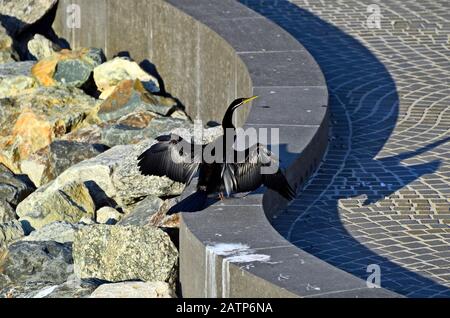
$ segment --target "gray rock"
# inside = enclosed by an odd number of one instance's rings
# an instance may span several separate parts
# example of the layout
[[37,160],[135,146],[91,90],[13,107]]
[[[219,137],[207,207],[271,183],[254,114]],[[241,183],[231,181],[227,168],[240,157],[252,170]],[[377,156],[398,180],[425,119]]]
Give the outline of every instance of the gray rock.
[[118,125],[130,127],[143,129],[148,127],[153,119],[161,116],[153,112],[146,110],[138,110],[130,113],[128,113],[118,119],[115,123]]
[[81,51],[81,56],[75,58],[73,57],[67,59],[63,59],[58,62],[53,79],[66,86],[81,88],[85,86],[90,81],[93,70],[105,60],[104,52],[100,49],[94,48],[88,48]]
[[26,76],[31,76],[31,70],[33,66],[34,66],[36,62],[32,61],[28,61],[24,62],[20,62],[10,63],[0,64],[0,79],[2,79],[10,77],[21,76],[19,75]]
[[106,121],[116,120],[133,112],[142,111],[150,111],[165,117],[172,111],[173,111],[177,103],[173,98],[155,95],[148,92],[141,81],[137,80],[127,80],[119,82],[110,95],[101,105],[99,109],[98,116],[101,120]]
[[57,189],[63,185],[70,182],[79,182],[86,183],[90,190],[96,204],[98,208],[108,205],[115,207],[117,206],[98,201],[97,193],[100,198],[104,198],[103,194],[126,212],[130,211],[128,207],[150,195],[161,196],[166,196],[179,195],[184,188],[184,185],[173,181],[166,177],[149,176],[143,176],[138,169],[137,162],[138,156],[145,150],[155,142],[152,140],[147,140],[136,145],[118,146],[112,148],[96,157],[81,162],[71,167],[62,173],[52,184],[52,189]]
[[12,283],[6,275],[0,274],[0,298],[88,298],[99,285],[91,282],[82,281],[78,279],[72,274],[67,281],[56,286],[54,283],[38,282]]
[[20,113],[20,109],[16,106],[13,100],[9,98],[0,99],[0,158],[0,162],[11,169],[15,169],[13,165],[11,165],[10,161],[2,156],[2,149],[7,141],[9,140],[14,126],[14,122],[15,122]]
[[[11,286],[5,291],[3,293],[7,292],[15,298],[87,298],[98,286],[89,282],[85,282],[78,279],[72,274],[67,281],[58,285],[46,283],[28,283],[20,285]],[[1,298],[1,291],[0,296]]]
[[148,139],[153,139],[169,131],[181,128],[185,128],[187,130],[191,130],[192,126],[191,122],[186,120],[167,117],[160,117],[160,115],[147,111],[137,111],[126,115],[113,122],[101,123],[97,125],[92,125],[80,129],[64,136],[63,139],[92,144],[102,144],[111,147],[122,145],[136,144],[144,141]]
[[97,224],[95,220],[91,218],[85,217],[84,217],[80,219],[79,223],[83,225],[90,225]]
[[[6,298],[6,294],[5,296],[4,293],[3,289],[11,284],[11,282],[8,276],[7,276],[2,273],[0,273],[0,298]],[[1,252],[1,249],[0,251]],[[1,254],[0,255],[1,257]]]
[[73,51],[65,49],[55,53],[45,58],[40,60],[32,70],[34,76],[43,86],[58,86],[73,87],[92,90],[94,86],[94,82],[91,75],[94,68],[100,64],[105,58],[102,50],[94,48],[81,48]]
[[[86,282],[79,280],[69,280],[69,281],[57,286],[47,295],[40,298],[87,298],[97,287],[97,285]],[[36,297],[39,296],[39,293],[34,295],[34,298],[38,298]],[[40,292],[41,296],[43,294],[41,290]]]
[[128,225],[151,226],[165,228],[179,228],[180,217],[178,213],[168,215],[167,213],[172,205],[176,204],[177,198],[175,198],[164,201],[157,197],[150,196],[135,205],[130,213],[126,215],[122,221],[118,224],[124,225]]
[[40,181],[42,185],[54,179],[67,169],[72,166],[84,160],[95,157],[100,154],[109,149],[107,146],[99,144],[92,144],[75,142],[73,141],[58,140],[49,145],[48,160],[44,174],[44,180]]
[[96,212],[97,217],[96,219],[97,223],[104,224],[114,225],[115,224],[122,219],[123,216],[124,215],[115,209],[110,207],[103,207]]
[[[92,144],[100,144],[102,138],[101,133],[102,135],[102,130],[105,124],[93,124],[76,130],[69,133],[61,137],[62,140],[76,141],[77,142]],[[107,145],[111,147],[116,145]]]
[[13,39],[9,36],[6,29],[0,24],[0,50],[6,49],[12,47],[13,43]]
[[14,62],[19,59],[19,58],[13,49],[6,49],[4,50],[0,50],[0,64],[5,63],[9,63]]
[[64,85],[72,87],[82,87],[89,79],[93,69],[93,66],[87,62],[82,60],[64,60],[59,62],[54,76],[55,80]]
[[98,48],[91,48],[90,47],[85,55],[85,60],[89,61],[93,66],[97,67],[106,62],[106,57],[102,49]]
[[143,176],[139,170],[137,163],[138,163],[137,158],[154,142],[143,142],[136,145],[131,146],[125,157],[115,169],[112,174],[112,178],[116,191],[116,196],[120,198],[120,201],[125,208],[139,201],[143,198],[151,195],[160,197],[165,196],[172,196],[181,194],[186,185],[175,182],[166,177],[148,176]]
[[19,34],[31,25],[37,22],[57,4],[57,0],[16,0],[12,1],[2,1],[0,8],[0,21],[12,36]]
[[201,124],[195,124],[194,122],[194,126],[188,127],[188,129],[185,127],[181,127],[171,130],[171,133],[175,134],[180,136],[186,140],[190,140],[194,135],[197,143],[207,144],[212,142],[219,137],[223,135],[223,130],[222,126],[219,126],[211,128],[203,128]]
[[45,298],[87,298],[95,289],[98,285],[91,284],[84,282],[78,284],[70,282],[58,286],[49,296]]
[[[9,167],[14,169],[20,172],[21,166],[21,162],[48,145],[54,140],[67,133],[85,124],[89,121],[89,115],[96,110],[97,100],[86,94],[81,90],[76,88],[60,87],[38,87],[24,94],[20,94],[14,98],[14,104],[20,106],[20,112],[18,118],[12,118],[11,124],[14,128],[5,141],[4,146],[0,148],[0,154]],[[22,169],[22,173],[31,174],[34,171],[26,171]]]
[[7,33],[6,29],[2,26],[0,24],[0,63],[7,63],[14,62],[19,59],[18,58],[17,52],[13,49],[12,44],[13,46],[13,41],[12,39]]
[[147,73],[135,62],[129,60],[129,59],[121,57],[117,57],[99,66],[94,69],[94,79],[97,86],[102,93],[100,97],[102,99],[106,99],[115,89],[118,84],[126,80],[132,80],[130,81],[138,80],[143,83],[147,90],[151,92],[159,92],[159,84],[156,78]]
[[37,34],[27,43],[28,50],[34,59],[39,60],[43,59],[52,55],[56,52],[62,50],[59,46],[43,36],[39,34]]
[[34,191],[35,189],[34,185],[33,185],[24,178],[17,176],[10,170],[7,167],[0,163],[0,198],[5,201],[8,202],[11,206],[15,207]]
[[21,161],[21,170],[27,173],[36,185],[40,186],[53,180],[68,168],[81,161],[94,157],[110,148],[101,144],[95,144],[66,140],[56,140],[48,146],[41,149],[31,155],[25,160]]
[[73,272],[73,262],[70,244],[62,244],[54,242],[26,242],[20,241],[9,246],[8,252],[1,266],[4,274],[8,277],[13,284],[37,283],[56,284],[63,284]]
[[0,223],[5,223],[11,221],[16,220],[16,215],[14,210],[9,203],[5,201],[2,199],[0,199]]
[[59,243],[72,243],[74,240],[75,233],[86,225],[80,223],[76,224],[72,224],[67,222],[53,222],[55,223],[48,224],[37,230],[32,232],[29,236],[24,237],[22,240],[25,241],[53,241]]
[[[0,279],[0,298],[30,298],[39,291],[47,288],[53,285],[49,284],[40,282],[30,282],[20,283],[22,282],[16,283],[12,282],[8,279],[3,285]],[[7,278],[6,274],[3,276]]]
[[38,229],[48,224],[58,221],[66,221],[72,223],[78,223],[81,218],[85,216],[93,218],[95,211],[95,205],[91,197],[88,189],[84,183],[74,182],[69,182],[60,187],[52,183],[39,189],[18,205],[16,212],[21,221],[28,223],[31,228]]
[[119,224],[124,226],[129,225],[143,226],[151,224],[152,217],[165,207],[165,201],[155,196],[149,196],[142,201],[136,204],[132,211],[123,218],[119,223]]
[[38,85],[35,79],[30,76],[19,75],[13,76],[0,79],[0,98],[9,98],[17,96],[27,91],[30,91],[37,87]]
[[134,280],[167,282],[171,284],[175,283],[178,260],[178,253],[169,236],[160,229],[151,227],[121,226],[93,225],[82,229],[76,234],[73,246],[74,267],[76,276],[82,279],[94,278],[113,282],[117,282]]
[[13,242],[18,240],[24,236],[24,231],[20,222],[19,222],[15,220],[5,223],[1,223],[0,226],[0,249],[4,248],[9,244]]
[[114,145],[118,145],[135,144],[147,139],[152,139],[156,138],[165,132],[181,127],[190,128],[191,124],[187,121],[178,119],[166,118],[162,117],[160,118],[156,118],[151,121],[147,127],[141,129],[128,126],[122,124],[116,125],[109,125],[102,129],[101,135],[102,133],[101,142],[104,144],[109,146]]
[[162,282],[124,282],[120,283],[110,284],[105,284],[100,286],[91,294],[90,298],[174,298],[175,294],[169,284]]

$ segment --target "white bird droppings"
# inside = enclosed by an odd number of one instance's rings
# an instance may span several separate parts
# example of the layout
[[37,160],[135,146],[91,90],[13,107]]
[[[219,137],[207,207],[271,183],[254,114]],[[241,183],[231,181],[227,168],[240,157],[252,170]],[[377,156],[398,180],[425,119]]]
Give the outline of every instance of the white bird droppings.
[[269,263],[270,259],[270,255],[258,254],[247,245],[239,243],[219,243],[207,246],[206,250],[205,269],[205,296],[214,298],[217,297],[216,266],[216,255],[223,256],[222,267],[222,280],[221,284],[222,288],[222,298],[228,298],[230,294],[230,280],[229,263],[245,263],[250,265],[244,266],[247,268],[253,267],[248,263],[260,262]]

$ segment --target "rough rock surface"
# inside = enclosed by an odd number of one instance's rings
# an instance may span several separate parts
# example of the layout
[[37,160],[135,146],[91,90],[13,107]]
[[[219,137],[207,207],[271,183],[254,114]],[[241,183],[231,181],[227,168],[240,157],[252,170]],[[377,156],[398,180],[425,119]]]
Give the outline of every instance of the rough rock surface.
[[174,298],[174,293],[169,284],[162,282],[122,282],[124,283],[106,284],[100,286],[91,294],[90,298]]
[[[52,29],[44,30],[58,0],[6,0],[0,2],[0,298],[21,297],[26,298],[87,297],[93,293],[93,297],[173,297],[178,268],[177,231],[157,227],[177,227],[178,215],[166,215],[171,201],[158,198],[180,195],[185,186],[166,177],[143,176],[138,169],[137,158],[154,143],[157,136],[182,128],[190,132],[193,128],[191,121],[176,99],[160,93],[158,80],[129,58],[118,57],[106,63],[102,50],[93,48],[63,49],[50,41]],[[38,61],[18,62],[19,57],[24,58]],[[97,285],[105,282],[122,282],[118,284]],[[36,32],[49,35],[48,39]]]
[[87,159],[94,157],[110,148],[101,144],[93,144],[62,140],[56,140],[46,147],[29,156],[29,158],[21,162],[21,170],[29,175],[31,180],[38,186],[45,184],[53,180],[67,169],[75,164]]
[[76,87],[82,87],[88,80],[92,71],[91,66],[87,62],[76,60],[67,60],[59,62],[56,73],[55,71],[54,79],[59,82],[65,85]]
[[194,126],[188,128],[184,127],[181,127],[171,130],[171,133],[175,134],[180,136],[186,140],[191,140],[192,137],[195,136],[196,142],[200,143],[207,144],[212,142],[220,136],[223,135],[223,128],[220,126],[209,128],[204,129],[201,125],[196,125],[194,122]]
[[101,64],[104,60],[104,56],[103,51],[93,48],[82,48],[74,51],[65,49],[39,61],[32,69],[32,73],[37,80],[44,86],[53,86],[59,83],[71,87],[76,87],[80,88],[88,82],[95,67]]
[[[13,125],[20,113],[20,109],[15,106],[13,100],[7,98],[3,98],[5,99],[0,99],[0,145],[4,139],[5,141],[11,133]],[[2,162],[1,157],[1,148],[0,151],[0,163]]]
[[18,60],[18,56],[12,46],[13,42],[12,38],[8,35],[6,30],[1,24],[0,27],[0,63],[9,63]]
[[82,279],[95,278],[112,282],[135,280],[150,281],[158,281],[174,283],[176,278],[176,271],[178,260],[178,253],[169,236],[160,229],[151,227],[123,226],[94,225],[81,229],[75,236],[73,246],[74,268],[77,276]]
[[67,222],[56,222],[45,225],[41,228],[33,232],[28,236],[25,237],[21,240],[26,241],[52,241],[60,243],[70,243],[74,241],[75,232],[87,225],[81,224],[83,223],[74,224]]
[[156,78],[147,73],[135,62],[131,61],[127,58],[121,57],[117,57],[112,60],[105,63],[99,66],[94,69],[94,79],[98,88],[102,93],[100,97],[102,99],[106,99],[114,90],[119,83],[124,80],[140,80],[144,85],[147,90],[154,93],[159,91],[159,84]]
[[95,205],[91,197],[88,189],[84,183],[76,182],[70,182],[60,187],[50,184],[39,189],[18,205],[16,212],[21,221],[27,221],[32,228],[38,229],[48,224],[58,221],[66,221],[72,223],[77,223],[81,218],[86,216],[90,218],[94,218],[95,209]]
[[151,122],[156,116],[156,114],[150,111],[144,110],[137,110],[125,115],[117,120],[116,123],[118,125],[134,128],[141,129],[147,128]]
[[52,179],[59,175],[67,169],[75,164],[87,159],[95,157],[109,149],[106,146],[97,144],[91,144],[81,143],[66,141],[54,141],[50,146],[49,158],[48,175],[49,179]]
[[0,11],[1,16],[0,21],[13,36],[18,34],[31,25],[43,18],[45,14],[51,10],[55,6],[58,1],[56,0],[10,0],[1,2]]
[[22,75],[16,75],[18,76],[13,76],[0,79],[0,98],[8,98],[15,97],[19,95],[30,91],[37,87],[37,83],[33,77]]
[[0,223],[0,250],[5,247],[12,242],[13,242],[19,239],[24,236],[24,232],[22,226],[20,222],[14,220],[6,223]]
[[1,262],[2,273],[7,277],[10,285],[16,286],[19,284],[23,286],[39,284],[46,285],[52,284],[53,285],[64,283],[73,272],[73,261],[71,253],[71,248],[69,244],[62,244],[54,242],[26,242],[20,241],[10,245],[8,251]]
[[16,219],[16,215],[14,210],[8,202],[7,202],[2,198],[0,198],[0,223],[5,223]]
[[73,275],[68,281],[56,286],[54,285],[49,287],[45,290],[41,290],[34,294],[32,298],[86,298],[96,289],[97,285],[89,282],[82,281],[78,279]]
[[121,225],[132,225],[141,226],[150,225],[152,217],[162,209],[166,206],[163,200],[156,196],[148,196],[143,200],[135,205],[130,213],[125,216],[119,223]]
[[140,80],[125,80],[120,82],[119,82],[109,97],[102,103],[98,112],[99,119],[106,121],[120,118],[135,111],[150,111],[166,117],[169,113],[178,104],[175,100],[169,97],[164,97],[152,94],[148,92]]
[[121,124],[106,125],[101,132],[101,143],[109,146],[112,145],[120,145],[135,144],[148,139],[155,139],[163,133],[161,132],[169,131],[178,127],[184,127],[188,128],[192,125],[184,120],[163,117],[159,118],[154,118],[147,128],[139,129]]
[[35,62],[33,61],[26,61],[24,62],[20,62],[10,63],[0,64],[0,79],[22,75],[27,76],[31,76],[32,72],[32,68],[35,64]]
[[[72,274],[67,281],[61,284],[56,285],[55,283],[47,282],[28,282],[20,284],[2,284],[0,281],[0,298],[74,298],[87,298],[97,287],[97,285],[79,280]],[[1,286],[6,286],[6,288],[1,289]]]
[[115,209],[110,207],[103,207],[96,212],[97,217],[96,218],[97,223],[104,224],[114,225],[115,224],[122,219],[123,215],[122,213],[121,213]]
[[55,189],[69,182],[73,182],[86,183],[94,197],[97,206],[113,205],[107,204],[103,205],[95,199],[95,194],[98,192],[104,193],[110,199],[118,204],[126,212],[128,212],[128,207],[150,195],[163,196],[179,195],[184,188],[183,184],[177,183],[165,177],[149,176],[143,176],[138,169],[137,162],[138,156],[146,149],[155,142],[152,140],[147,140],[136,145],[117,146],[112,148],[96,157],[79,163],[71,167],[62,173],[52,184],[51,188]]
[[[91,144],[106,144],[102,142],[102,129],[107,125],[103,123],[101,124],[95,124],[80,128],[67,134],[60,139],[79,142]],[[111,147],[116,145],[107,145]]]
[[34,59],[39,60],[50,57],[56,52],[61,50],[62,49],[45,37],[39,34],[37,34],[27,43],[28,50],[33,57]]
[[152,226],[166,228],[179,228],[179,214],[173,214],[167,215],[170,208],[174,203],[175,199],[170,199],[165,201],[155,196],[149,196],[132,207],[131,212],[124,217],[119,223],[121,225],[127,225]]
[[12,206],[15,207],[34,191],[35,189],[34,185],[26,179],[16,175],[9,169],[7,167],[0,163],[0,199],[7,202]]
[[76,129],[84,123],[89,115],[95,110],[97,101],[79,89],[73,88],[51,87],[40,87],[27,94],[20,95],[15,98],[13,105],[16,109],[20,107],[20,114],[13,123],[10,134],[4,137],[0,136],[0,162],[5,163],[9,167],[18,171],[20,161],[28,158],[28,156],[50,144],[54,139]]
[[82,128],[64,136],[62,139],[94,144],[102,144],[111,147],[119,145],[137,144],[148,139],[154,139],[165,132],[181,127],[189,129],[193,126],[188,120],[176,119],[168,117],[159,117],[153,118],[146,123],[147,118],[143,117],[152,115],[134,112],[116,121],[116,123],[103,123]]

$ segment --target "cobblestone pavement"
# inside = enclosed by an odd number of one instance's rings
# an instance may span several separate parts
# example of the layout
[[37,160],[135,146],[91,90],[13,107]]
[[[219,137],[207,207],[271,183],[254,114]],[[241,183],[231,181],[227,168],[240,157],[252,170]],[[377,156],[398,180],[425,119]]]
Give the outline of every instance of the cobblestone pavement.
[[[367,265],[378,264],[381,270],[381,286],[410,297],[450,297],[450,78],[450,5],[447,0],[399,1],[351,0],[335,1],[297,0],[290,2],[283,0],[241,0],[242,3],[268,17],[296,37],[313,55],[325,74],[330,92],[331,123],[330,144],[327,154],[319,169],[286,211],[273,221],[275,228],[288,239],[301,248],[346,271],[367,279]],[[377,2],[382,13],[380,30],[367,28],[367,5]]]

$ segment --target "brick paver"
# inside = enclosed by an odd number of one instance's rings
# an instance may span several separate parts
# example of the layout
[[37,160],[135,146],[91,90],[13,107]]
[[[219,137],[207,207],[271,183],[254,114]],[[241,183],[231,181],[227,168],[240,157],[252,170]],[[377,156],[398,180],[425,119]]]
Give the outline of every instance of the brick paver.
[[[312,54],[324,72],[330,92],[331,123],[330,144],[327,154],[319,169],[286,211],[273,221],[275,228],[297,246],[344,270],[366,279],[368,264],[381,265],[381,286],[411,297],[450,297],[450,84],[450,6],[447,0],[399,1],[349,0],[337,1],[301,0],[287,1],[241,0],[244,4],[268,17],[296,37]],[[378,4],[382,13],[380,30],[367,28],[367,6],[373,3]]]

